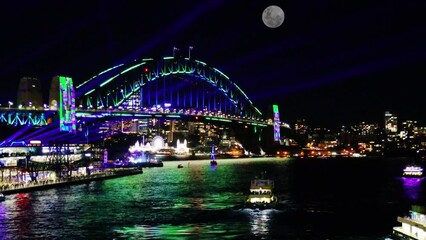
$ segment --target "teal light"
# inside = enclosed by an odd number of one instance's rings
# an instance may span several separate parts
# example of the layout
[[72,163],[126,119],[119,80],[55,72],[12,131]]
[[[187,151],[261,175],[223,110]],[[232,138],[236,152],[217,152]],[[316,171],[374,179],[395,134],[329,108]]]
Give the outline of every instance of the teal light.
[[213,68],[214,70],[218,72],[222,75],[227,79],[229,80],[229,77],[227,76],[222,72],[216,68]]
[[122,71],[121,74],[123,74],[127,72],[140,66],[146,64],[144,61],[143,63],[137,64]]
[[259,108],[255,107],[254,108],[260,115],[264,115],[257,109]]
[[180,118],[182,116],[178,115],[166,115],[166,117],[176,118]]
[[121,74],[118,74],[110,78],[104,82],[100,84],[100,87],[102,87],[111,81],[119,76]]
[[91,90],[83,95],[85,95],[85,96],[90,94],[91,93],[95,91],[95,89],[93,89]]
[[213,120],[225,122],[232,122],[232,120],[226,119],[212,118],[210,119]]
[[201,61],[197,60],[194,61],[198,63],[199,63],[205,66],[206,64],[207,66],[207,64]]
[[94,76],[82,83],[77,86],[76,88],[79,88],[93,79],[105,73],[114,69],[123,65],[125,64],[120,64],[118,65],[117,65],[101,72]]

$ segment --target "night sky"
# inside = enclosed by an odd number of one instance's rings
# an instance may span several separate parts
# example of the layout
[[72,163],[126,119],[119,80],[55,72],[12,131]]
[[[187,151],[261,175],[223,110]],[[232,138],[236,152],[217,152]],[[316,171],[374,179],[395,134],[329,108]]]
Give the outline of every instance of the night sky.
[[[41,80],[46,94],[52,77],[56,75],[68,75],[79,83],[118,63],[141,58],[172,56],[173,47],[179,48],[176,54],[188,56],[188,46],[193,46],[191,56],[221,70],[240,86],[259,109],[265,113],[272,104],[279,104],[282,121],[293,124],[297,118],[304,118],[313,126],[332,127],[336,125],[357,123],[361,121],[383,123],[384,110],[395,111],[401,120],[414,119],[426,127],[426,40],[425,1],[418,0],[398,1],[394,0],[356,1],[327,0],[317,1],[292,0],[287,1],[238,0],[186,1],[41,1],[9,1],[0,8],[1,31],[0,60],[0,102],[5,103],[10,99],[15,100],[19,79],[24,76],[35,77]],[[285,22],[279,28],[268,28],[262,21],[262,12],[268,5],[279,5],[285,12]]]

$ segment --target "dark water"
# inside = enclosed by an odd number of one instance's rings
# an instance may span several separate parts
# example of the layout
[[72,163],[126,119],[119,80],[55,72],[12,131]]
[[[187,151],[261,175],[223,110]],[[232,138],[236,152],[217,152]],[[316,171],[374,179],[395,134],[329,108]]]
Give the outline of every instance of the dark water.
[[[2,239],[268,239],[384,239],[391,234],[392,227],[399,225],[396,220],[397,216],[407,214],[411,204],[424,202],[425,181],[416,179],[409,180],[398,177],[406,159],[294,159],[219,159],[217,169],[211,169],[208,161],[176,162],[166,162],[163,168],[144,169],[144,174],[30,193],[8,195],[6,201],[0,203],[0,235]],[[284,204],[283,209],[259,211],[246,209],[239,207],[244,201],[252,178],[260,172],[265,170],[275,179],[276,191]],[[177,163],[183,163],[184,168],[178,170]]]

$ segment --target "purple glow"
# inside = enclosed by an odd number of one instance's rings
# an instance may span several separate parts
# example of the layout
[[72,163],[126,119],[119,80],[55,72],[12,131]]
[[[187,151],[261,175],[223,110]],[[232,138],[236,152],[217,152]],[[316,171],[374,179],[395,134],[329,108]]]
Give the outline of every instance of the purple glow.
[[0,144],[1,145],[6,145],[18,139],[19,139],[19,137],[27,131],[33,127],[31,126],[24,126],[24,127],[15,133],[3,142],[3,144]]
[[403,177],[402,179],[403,183],[403,186],[405,190],[405,195],[410,199],[414,200],[418,199],[418,197],[422,189],[421,188],[421,184],[422,178],[407,178]]
[[191,23],[196,21],[199,17],[203,16],[206,12],[210,12],[216,8],[220,7],[224,1],[214,0],[216,1],[212,1],[204,2],[196,6],[192,11],[191,9],[191,14],[184,15],[182,18],[175,22],[171,25],[161,31],[157,36],[153,36],[150,41],[141,44],[139,48],[134,50],[134,52],[130,54],[120,62],[126,62],[144,55],[147,52],[159,44],[171,38],[178,33],[181,32],[189,26],[191,25]]
[[280,121],[279,114],[278,105],[273,105],[273,109],[274,125],[274,141],[280,141]]

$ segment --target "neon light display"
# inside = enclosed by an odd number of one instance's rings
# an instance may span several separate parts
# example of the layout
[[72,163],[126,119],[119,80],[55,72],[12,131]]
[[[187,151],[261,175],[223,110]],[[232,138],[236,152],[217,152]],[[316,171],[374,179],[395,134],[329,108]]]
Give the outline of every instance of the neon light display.
[[273,109],[274,127],[274,141],[280,141],[280,121],[278,105],[273,105]]
[[60,128],[61,131],[66,131],[72,133],[76,133],[76,124],[75,101],[75,95],[72,78],[60,76],[59,79],[59,106]]
[[[161,60],[147,59],[138,60],[128,64],[122,65],[104,79],[100,77],[85,81],[96,83],[100,80],[98,84],[94,84],[93,88],[86,88],[78,97],[85,103],[86,107],[94,109],[100,107],[104,108],[115,107],[138,109],[166,103],[170,103],[176,108],[193,108],[197,109],[206,108],[210,111],[215,110],[232,115],[237,115],[251,118],[262,118],[262,113],[253,104],[244,91],[226,75],[216,68],[208,66],[206,63],[196,60],[184,59],[180,59],[176,63],[176,58],[172,57],[163,57]],[[177,90],[174,82],[166,77],[170,75],[186,75],[198,80],[203,84],[196,85],[199,87],[182,89]],[[141,77],[130,81],[124,81],[135,73]],[[219,94],[211,94],[217,90]],[[157,81],[155,85],[150,82]]]
[[0,112],[0,124],[1,122],[5,123],[9,125],[21,126],[25,125],[30,126],[30,125],[39,126],[43,126],[48,124],[44,114],[43,112],[35,111],[31,112],[31,111],[26,112],[24,111],[21,112],[17,111],[8,111],[4,112]]
[[406,176],[422,176],[423,174],[423,168],[422,168],[418,166],[406,166],[403,171],[403,175]]

